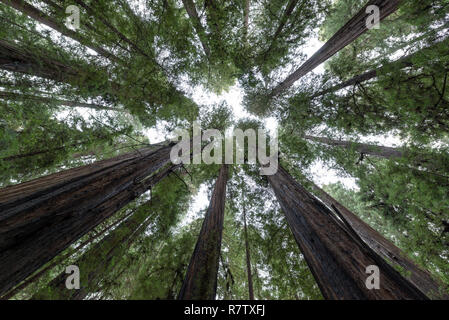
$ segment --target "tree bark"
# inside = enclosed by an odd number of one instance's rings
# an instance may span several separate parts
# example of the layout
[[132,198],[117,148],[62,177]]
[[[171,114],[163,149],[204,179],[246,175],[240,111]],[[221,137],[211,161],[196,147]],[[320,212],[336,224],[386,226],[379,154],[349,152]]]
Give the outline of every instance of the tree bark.
[[269,96],[273,97],[278,95],[290,87],[298,80],[324,62],[356,39],[367,31],[366,20],[368,16],[366,12],[366,8],[371,5],[375,5],[379,7],[380,11],[380,21],[381,21],[397,10],[400,4],[401,0],[370,0],[365,6],[330,39],[309,59],[300,67],[272,90]]
[[207,37],[204,29],[200,21],[194,2],[191,0],[182,0],[184,6],[195,29],[199,38],[204,51],[206,56],[210,58],[211,54],[210,47],[209,49]]
[[[285,215],[289,226],[325,299],[389,299],[428,299],[415,286],[403,277],[393,268],[358,238],[337,219],[333,212],[308,192],[287,173],[283,168],[279,167],[278,171],[275,175],[267,176],[270,183]],[[369,290],[366,285],[369,276],[366,272],[366,268],[372,265],[378,266],[380,273],[380,288]]]
[[73,101],[57,99],[48,97],[36,96],[37,95],[23,94],[14,92],[10,92],[0,91],[0,99],[11,100],[27,100],[34,101],[39,103],[43,103],[59,105],[63,105],[72,107],[89,108],[99,110],[107,110],[114,111],[125,112],[126,110],[114,107],[102,106],[102,105]]
[[92,164],[60,172],[24,183],[0,189],[0,295],[19,283],[78,239],[150,188],[165,176],[157,172],[165,166],[172,166],[170,159],[171,144],[155,149],[151,147]]
[[[127,248],[126,245],[131,243],[145,228],[152,220],[151,213],[146,210],[139,210],[137,209],[135,213],[100,241],[93,246],[81,256],[73,264],[79,267],[80,273],[80,289],[68,290],[65,285],[67,274],[63,271],[44,288],[35,294],[31,299],[56,299],[61,300],[74,299],[78,300],[83,299],[90,293],[97,291],[99,283],[105,273],[110,269],[113,258],[119,256],[124,253]],[[172,168],[164,168],[163,175],[167,175],[171,172]],[[150,199],[146,205],[150,206],[154,199]]]
[[413,284],[424,294],[431,298],[438,299],[449,299],[449,295],[442,293],[444,285],[433,279],[429,272],[423,270],[411,260],[397,247],[353,213],[337,201],[331,196],[311,181],[309,181],[312,185],[313,189],[318,197],[330,208],[336,208],[354,230],[367,245],[379,255],[394,265],[404,268],[409,274],[405,277]]
[[274,34],[271,42],[269,47],[264,53],[264,61],[268,54],[273,48],[277,39],[281,33],[287,22],[289,18],[296,6],[298,2],[298,0],[289,0],[289,1],[285,10],[282,16],[279,24]]
[[123,61],[111,53],[99,46],[94,45],[91,41],[82,36],[77,32],[69,29],[62,24],[56,21],[38,9],[33,6],[22,0],[0,0],[2,2],[25,14],[31,18],[41,23],[42,23],[66,36],[75,40],[81,44],[86,46],[98,53],[100,55],[112,61],[117,62],[123,62]]
[[362,154],[374,156],[383,158],[388,159],[405,157],[405,153],[399,149],[391,147],[381,146],[369,144],[340,140],[335,140],[324,137],[318,137],[306,135],[305,138],[308,140],[324,144],[331,146],[341,147],[349,150],[353,150],[358,152]]
[[225,201],[226,195],[226,187],[228,176],[228,165],[222,165],[217,179],[209,206],[192,256],[179,294],[177,299],[184,300],[214,300],[216,295],[217,283],[217,279],[219,264],[224,216]]
[[243,211],[244,231],[245,240],[246,260],[248,282],[249,299],[254,301],[254,293],[253,289],[252,272],[250,254],[249,244],[248,237],[247,224],[246,213],[246,209],[245,198],[243,198]]

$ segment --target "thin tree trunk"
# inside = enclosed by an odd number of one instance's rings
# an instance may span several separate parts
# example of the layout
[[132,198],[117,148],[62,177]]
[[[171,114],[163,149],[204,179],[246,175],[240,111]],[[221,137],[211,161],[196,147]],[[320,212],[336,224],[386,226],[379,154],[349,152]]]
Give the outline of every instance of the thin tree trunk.
[[245,198],[243,198],[243,211],[244,231],[245,239],[246,259],[247,272],[248,282],[249,299],[254,301],[254,294],[253,287],[251,262],[250,257],[250,253],[248,237],[247,225],[246,212],[246,207]]
[[0,300],[7,300],[11,298],[25,288],[30,284],[36,281],[50,270],[61,263],[80,250],[101,236],[107,231],[121,223],[133,213],[126,215],[118,221],[111,224],[105,228],[100,232],[92,236],[89,236],[89,238],[62,256],[57,256],[51,264],[44,268],[34,275],[30,277],[25,281],[2,297],[0,297]]
[[149,148],[92,164],[60,172],[17,185],[7,187],[0,190],[0,295],[19,283],[78,239],[150,188],[164,177],[157,171],[166,166],[172,166],[170,159],[171,144],[155,149]]
[[244,15],[244,26],[243,37],[245,45],[247,45],[247,40],[249,28],[249,23],[250,5],[250,0],[245,0]]
[[424,55],[424,56],[428,53],[434,52],[434,51],[442,46],[447,46],[447,41],[444,40],[436,44],[413,53],[395,61],[386,64],[377,69],[368,71],[360,75],[358,75],[346,81],[319,92],[311,96],[311,99],[313,99],[335,91],[367,81],[372,79],[385,72],[384,70],[389,68],[396,67],[400,68],[400,69],[413,66],[413,60]]
[[33,6],[22,0],[0,0],[2,2],[25,14],[31,18],[39,22],[44,24],[66,36],[73,39],[98,53],[100,55],[112,61],[117,62],[123,62],[123,61],[111,53],[99,46],[94,45],[91,41],[80,35],[80,33],[69,29],[62,24],[54,20],[38,9]]
[[293,12],[299,0],[289,0],[289,1],[284,12],[282,16],[279,24],[273,36],[269,47],[264,53],[264,61],[268,54],[273,48],[277,39],[281,33],[287,22],[289,18]]
[[[289,226],[323,295],[327,299],[428,299],[418,289],[372,250],[348,228],[344,228],[332,211],[309,193],[282,168],[280,166],[276,175],[268,176],[268,180],[271,185],[285,215]],[[380,273],[380,289],[368,289],[366,283],[369,276],[366,272],[366,268],[373,265],[378,266]]]
[[449,299],[448,295],[442,292],[443,285],[434,279],[429,272],[423,270],[412,261],[397,247],[353,213],[337,201],[331,196],[311,181],[309,181],[317,195],[325,204],[331,208],[336,208],[359,236],[371,249],[394,265],[401,267],[407,272],[406,278],[412,283],[424,294],[431,298],[440,299]]
[[106,110],[124,112],[127,111],[124,109],[113,107],[104,106],[96,104],[86,103],[74,101],[64,100],[47,97],[43,97],[34,95],[24,94],[14,92],[10,92],[0,91],[0,99],[11,100],[28,100],[37,102],[41,103],[45,103],[57,105],[63,105],[72,107],[89,108],[99,110]]
[[199,18],[195,5],[193,1],[194,0],[182,0],[184,6],[195,29],[199,38],[204,51],[206,56],[210,58],[211,54],[210,47],[209,49],[208,43],[207,36]]
[[228,165],[222,165],[215,186],[209,206],[192,256],[189,265],[186,275],[177,299],[184,300],[214,300],[216,295],[217,283],[217,279],[219,264],[224,216],[225,201],[226,195],[226,187],[228,176]]
[[355,142],[340,140],[335,140],[324,137],[318,137],[306,135],[305,139],[316,142],[324,144],[331,146],[341,147],[349,150],[353,150],[359,153],[383,158],[388,159],[396,158],[400,158],[405,156],[405,152],[401,151],[402,150],[396,148],[376,145]]
[[397,10],[402,0],[370,0],[365,6],[328,41],[309,59],[300,67],[272,90],[270,96],[276,96],[290,87],[298,80],[324,62],[363,34],[368,30],[366,23],[368,16],[366,12],[366,8],[371,5],[375,5],[379,7],[380,11],[380,21],[381,21]]

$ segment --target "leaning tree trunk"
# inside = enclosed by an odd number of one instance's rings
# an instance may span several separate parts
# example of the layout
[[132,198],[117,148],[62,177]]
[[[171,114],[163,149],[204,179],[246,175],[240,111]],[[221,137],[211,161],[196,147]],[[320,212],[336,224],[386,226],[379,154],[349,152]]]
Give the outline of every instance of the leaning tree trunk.
[[[73,263],[80,269],[80,289],[68,290],[65,285],[67,274],[63,271],[45,287],[35,294],[31,299],[83,299],[90,293],[97,291],[99,282],[112,266],[112,258],[122,255],[127,247],[126,244],[130,243],[143,231],[152,220],[151,211],[149,215],[148,210],[142,209],[137,209],[132,216],[123,222],[103,239],[94,245]],[[166,168],[158,174],[167,175],[171,172],[171,168]],[[155,200],[151,199],[144,206],[150,207]]]
[[[325,299],[426,299],[428,298],[372,250],[345,225],[337,219],[333,212],[308,192],[287,173],[284,168],[280,167],[276,175],[268,176],[268,180],[271,185],[287,219],[288,224]],[[368,289],[366,283],[369,276],[366,272],[367,266],[378,266],[380,273],[380,289]]]
[[179,294],[177,299],[184,300],[214,300],[216,295],[217,283],[217,278],[221,245],[224,216],[224,212],[226,193],[226,187],[228,176],[228,165],[222,165],[215,186],[209,206],[192,256]]
[[371,0],[348,22],[309,59],[301,66],[281,83],[274,88],[270,94],[270,96],[276,96],[290,87],[298,80],[321,64],[362,35],[368,30],[366,23],[368,16],[366,12],[366,8],[371,5],[375,5],[379,7],[380,11],[380,19],[381,21],[397,10],[401,1],[402,0]]
[[405,157],[405,153],[399,149],[391,147],[382,146],[362,143],[340,140],[335,140],[324,137],[318,137],[306,135],[305,138],[308,140],[332,146],[345,148],[345,149],[357,151],[359,153],[383,158],[388,159]]
[[365,81],[371,80],[372,79],[391,70],[401,69],[413,66],[413,61],[418,58],[421,59],[429,54],[431,54],[440,48],[448,45],[448,41],[444,40],[436,44],[418,51],[414,53],[401,58],[397,60],[386,64],[374,70],[371,70],[364,73],[356,76],[348,80],[321,91],[311,96],[311,100],[312,99],[325,95],[329,93],[334,92],[347,87],[356,85]]
[[405,277],[418,288],[422,292],[431,298],[440,299],[449,299],[448,295],[440,292],[444,285],[433,279],[429,272],[423,270],[412,261],[397,247],[353,213],[337,201],[331,196],[311,181],[309,181],[320,200],[343,216],[352,228],[369,247],[392,264],[403,268],[409,274]]
[[75,40],[89,48],[93,50],[100,55],[112,61],[117,62],[123,62],[123,61],[110,52],[109,52],[101,47],[93,44],[90,40],[84,37],[78,32],[71,30],[59,22],[46,15],[46,14],[35,7],[22,0],[0,0],[0,1],[27,15],[31,18],[41,23],[42,23],[66,36]]
[[119,108],[100,105],[96,104],[79,102],[78,101],[64,100],[58,99],[51,97],[45,97],[27,94],[24,94],[13,92],[0,91],[0,99],[12,101],[20,100],[21,101],[33,101],[39,103],[61,106],[77,107],[82,108],[88,108],[98,110],[105,110],[121,112],[126,112],[127,110]]
[[193,0],[182,0],[184,7],[188,14],[194,28],[199,38],[204,51],[206,56],[210,59],[211,53],[210,49],[208,45],[208,41],[206,33],[202,25],[200,20],[194,3]]
[[166,166],[173,166],[170,160],[171,144],[160,147],[151,147],[92,164],[64,171],[0,190],[0,295],[13,287],[96,226],[142,194],[164,177],[160,172]]

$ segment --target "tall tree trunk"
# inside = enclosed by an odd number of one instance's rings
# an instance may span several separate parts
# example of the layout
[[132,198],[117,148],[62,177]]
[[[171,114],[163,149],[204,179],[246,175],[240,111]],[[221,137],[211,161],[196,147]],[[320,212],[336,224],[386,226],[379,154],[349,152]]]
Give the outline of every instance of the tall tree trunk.
[[117,62],[123,62],[123,61],[111,53],[99,46],[95,45],[88,39],[84,37],[78,32],[69,29],[62,24],[56,21],[35,7],[22,0],[0,0],[2,2],[7,5],[8,5],[25,14],[31,18],[43,24],[44,24],[66,36],[73,39],[98,53],[100,55],[112,61]]
[[49,97],[45,97],[27,94],[23,94],[14,92],[10,92],[0,91],[0,99],[11,100],[15,101],[16,100],[25,100],[34,101],[40,103],[59,105],[63,105],[72,107],[89,108],[97,110],[106,110],[124,112],[127,110],[118,108],[89,103],[85,103],[76,101],[64,100]]
[[199,38],[204,51],[206,56],[210,59],[211,53],[210,49],[208,45],[208,41],[206,33],[202,25],[197,12],[196,7],[193,1],[194,0],[182,0],[184,6],[187,12],[196,32]]
[[250,257],[250,253],[248,237],[247,225],[246,212],[246,207],[245,198],[243,198],[243,211],[244,231],[245,240],[246,260],[248,282],[249,299],[254,301],[254,294],[253,287],[251,262]]
[[100,237],[109,230],[113,228],[121,223],[133,213],[126,215],[118,221],[115,222],[106,227],[102,230],[94,235],[91,236],[86,240],[69,251],[63,255],[56,258],[47,266],[32,276],[26,279],[26,280],[3,296],[0,297],[1,300],[7,300],[11,298],[25,288],[30,284],[38,280],[38,279],[56,266],[63,262],[75,253],[81,249],[88,245],[95,240]]
[[172,165],[170,159],[171,144],[155,149],[151,147],[92,164],[60,172],[24,183],[0,189],[0,295],[17,284],[54,257],[71,244],[133,200],[149,189],[168,174],[162,168]]
[[228,165],[222,165],[217,179],[209,206],[192,256],[179,294],[177,299],[184,300],[214,300],[216,295],[217,283],[217,278],[221,245],[224,216],[225,201],[226,195],[226,187],[228,176]]
[[[152,220],[151,212],[143,209],[137,209],[135,213],[115,229],[99,242],[94,245],[73,263],[80,269],[80,289],[68,290],[65,285],[67,274],[63,271],[44,288],[35,294],[31,299],[83,299],[90,293],[98,291],[98,285],[104,274],[111,270],[111,263],[113,258],[124,254],[127,248],[127,244],[130,244],[145,228]],[[155,199],[151,199],[144,205],[150,208]],[[165,168],[164,173],[169,174],[172,168]]]
[[244,27],[243,34],[244,44],[247,45],[247,40],[249,28],[249,23],[250,5],[250,0],[245,0],[244,13]]
[[279,24],[272,38],[269,48],[263,53],[264,61],[271,50],[273,49],[273,48],[278,38],[286,24],[288,20],[295,8],[299,0],[289,0],[289,1],[284,12],[282,16]]
[[409,274],[405,277],[412,283],[424,294],[431,298],[440,299],[449,299],[448,295],[440,292],[444,285],[433,279],[429,272],[423,270],[412,261],[397,247],[353,213],[337,201],[331,196],[311,181],[309,181],[312,185],[314,191],[319,198],[328,206],[337,210],[366,244],[375,252],[394,265],[403,268]]
[[272,90],[269,96],[276,96],[290,87],[298,80],[324,62],[356,39],[368,30],[366,23],[368,16],[366,12],[366,8],[371,5],[375,5],[379,7],[380,11],[380,19],[381,21],[397,10],[401,1],[402,0],[370,0],[363,8],[330,39],[310,58],[300,67]]
[[[349,229],[344,227],[331,210],[325,206],[316,198],[309,193],[286,172],[283,168],[279,167],[278,173],[267,178],[282,208],[292,232],[312,272],[323,295],[327,299],[428,299],[418,289],[372,250]],[[373,265],[378,266],[380,273],[380,289],[368,289],[366,283],[369,276],[366,272],[366,268]]]
[[341,147],[350,150],[354,150],[362,154],[374,156],[383,158],[388,159],[405,157],[405,153],[399,149],[391,147],[381,146],[369,144],[348,141],[340,140],[335,140],[324,137],[318,137],[306,135],[305,138],[308,140],[324,144],[331,146]]
[[413,66],[413,60],[419,57],[425,56],[429,53],[431,53],[443,46],[448,46],[448,40],[444,40],[440,42],[397,60],[386,64],[377,69],[368,71],[360,75],[358,75],[346,81],[319,92],[311,96],[311,100],[312,99],[319,97],[332,92],[370,80],[385,72],[384,69],[396,68],[400,68],[400,69]]

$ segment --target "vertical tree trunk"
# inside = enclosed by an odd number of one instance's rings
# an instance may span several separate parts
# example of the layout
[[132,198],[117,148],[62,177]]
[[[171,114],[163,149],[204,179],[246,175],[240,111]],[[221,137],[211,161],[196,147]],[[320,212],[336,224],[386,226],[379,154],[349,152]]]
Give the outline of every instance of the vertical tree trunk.
[[245,45],[247,45],[247,39],[249,28],[249,23],[250,5],[250,0],[245,0],[244,13],[244,26],[243,37]]
[[[289,175],[283,168],[279,167],[278,173],[267,177],[281,206],[291,230],[312,272],[323,295],[327,299],[428,299],[415,286],[403,277],[351,232],[340,224],[332,211],[325,206],[308,192]],[[369,290],[365,284],[369,276],[366,272],[366,268],[372,265],[378,266],[380,273],[380,288]]]
[[177,299],[184,300],[214,300],[216,295],[218,270],[222,236],[226,191],[226,187],[228,176],[228,165],[222,165],[214,189],[210,203],[191,259],[186,274],[184,281]]
[[164,177],[158,171],[166,166],[172,166],[170,159],[171,144],[157,148],[151,147],[107,160],[57,173],[17,185],[7,187],[0,190],[0,295],[4,293],[54,257],[68,246],[143,193]]
[[422,292],[431,298],[442,299],[449,299],[448,295],[439,293],[444,286],[433,279],[429,272],[423,270],[412,261],[397,247],[390,241],[382,236],[382,235],[337,201],[331,196],[315,184],[310,181],[318,197],[327,205],[331,208],[336,208],[353,229],[368,246],[378,254],[391,263],[405,269],[405,271],[411,273],[405,277],[418,288]]
[[251,262],[250,257],[250,253],[248,237],[247,225],[246,212],[246,207],[245,198],[243,198],[243,211],[244,231],[245,240],[246,258],[246,264],[247,270],[248,284],[249,298],[250,300],[254,300],[254,294],[253,287]]
[[397,10],[401,1],[402,0],[370,0],[363,8],[330,39],[309,59],[300,67],[272,90],[270,96],[276,96],[290,87],[298,80],[324,62],[356,39],[368,30],[366,23],[368,16],[366,12],[366,8],[371,5],[375,5],[379,7],[380,11],[380,19],[381,21]]

